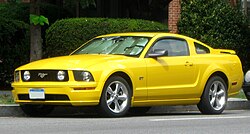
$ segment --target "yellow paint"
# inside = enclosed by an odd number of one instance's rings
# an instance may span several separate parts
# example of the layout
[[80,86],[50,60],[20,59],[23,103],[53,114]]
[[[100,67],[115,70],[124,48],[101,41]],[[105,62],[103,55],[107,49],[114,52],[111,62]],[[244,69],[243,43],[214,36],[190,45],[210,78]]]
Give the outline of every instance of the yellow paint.
[[[240,61],[233,50],[214,49],[198,41],[188,37],[176,34],[164,33],[123,33],[119,34],[113,34],[96,37],[97,38],[112,36],[144,36],[152,38],[147,45],[139,56],[140,57],[131,57],[120,55],[91,54],[79,55],[72,55],[46,59],[33,62],[17,68],[16,71],[27,70],[68,70],[69,78],[69,82],[23,82],[20,78],[20,81],[12,83],[14,99],[16,103],[25,104],[47,104],[66,105],[70,104],[75,106],[98,105],[105,82],[111,75],[117,72],[122,72],[127,74],[131,78],[133,89],[132,106],[143,106],[166,105],[180,105],[197,104],[199,101],[206,83],[210,76],[216,72],[220,72],[225,74],[228,80],[228,94],[231,95],[238,93],[242,86],[243,74]],[[165,57],[151,58],[147,58],[147,53],[151,46],[160,38],[179,38],[184,39],[188,43],[190,56]],[[18,94],[28,94],[31,88],[42,88],[45,90],[45,94],[61,94],[68,95],[70,101],[43,101],[21,100],[18,99]],[[72,70],[85,70],[90,72],[93,75],[95,82],[75,82]],[[195,42],[199,43],[209,48],[211,54],[196,54],[194,43]],[[237,85],[232,85],[233,82],[237,82]],[[90,90],[78,90],[80,89],[92,89]],[[229,54],[222,53],[220,52],[226,52]]]

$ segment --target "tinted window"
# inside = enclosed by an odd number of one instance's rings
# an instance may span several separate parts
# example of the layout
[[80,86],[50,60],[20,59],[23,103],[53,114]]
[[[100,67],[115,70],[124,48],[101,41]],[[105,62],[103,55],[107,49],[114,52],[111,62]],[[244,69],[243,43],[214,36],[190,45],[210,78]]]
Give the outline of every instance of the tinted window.
[[167,50],[168,54],[168,55],[165,56],[185,56],[189,55],[189,51],[187,43],[185,40],[175,39],[162,39],[158,41],[154,44],[154,46],[150,49],[150,53],[154,53],[154,51],[165,50]]
[[195,42],[194,45],[195,45],[196,53],[199,54],[203,54],[210,53],[210,52],[209,48],[206,47],[200,44]]

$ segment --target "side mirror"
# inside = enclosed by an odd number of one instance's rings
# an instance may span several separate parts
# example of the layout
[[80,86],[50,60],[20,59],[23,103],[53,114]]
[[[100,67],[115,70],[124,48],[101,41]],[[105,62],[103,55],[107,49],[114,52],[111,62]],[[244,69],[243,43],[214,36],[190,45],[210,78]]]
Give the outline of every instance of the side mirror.
[[164,56],[168,56],[168,50],[164,49],[155,49],[154,51],[148,54],[148,57],[155,58]]

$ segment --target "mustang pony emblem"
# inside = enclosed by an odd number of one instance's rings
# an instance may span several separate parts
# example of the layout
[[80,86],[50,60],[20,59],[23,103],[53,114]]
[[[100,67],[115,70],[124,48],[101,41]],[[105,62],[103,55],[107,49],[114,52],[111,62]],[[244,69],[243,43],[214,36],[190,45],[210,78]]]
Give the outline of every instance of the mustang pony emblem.
[[41,78],[43,78],[49,74],[45,73],[38,73],[38,76]]

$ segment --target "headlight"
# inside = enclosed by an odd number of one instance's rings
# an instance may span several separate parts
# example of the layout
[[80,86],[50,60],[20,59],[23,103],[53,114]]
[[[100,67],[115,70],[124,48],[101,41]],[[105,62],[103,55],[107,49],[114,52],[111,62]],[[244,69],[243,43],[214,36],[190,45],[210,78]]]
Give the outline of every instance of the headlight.
[[78,81],[84,81],[89,82],[90,81],[94,81],[94,79],[91,73],[87,71],[73,71],[75,80]]
[[250,70],[246,72],[248,73],[245,74],[245,82],[250,82]]
[[23,78],[25,81],[26,81],[30,80],[31,76],[29,71],[24,71]]
[[19,82],[20,80],[19,71],[15,71],[14,76],[14,80],[15,82]]
[[66,73],[63,71],[58,71],[57,75],[57,79],[61,81],[65,79]]

